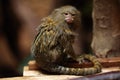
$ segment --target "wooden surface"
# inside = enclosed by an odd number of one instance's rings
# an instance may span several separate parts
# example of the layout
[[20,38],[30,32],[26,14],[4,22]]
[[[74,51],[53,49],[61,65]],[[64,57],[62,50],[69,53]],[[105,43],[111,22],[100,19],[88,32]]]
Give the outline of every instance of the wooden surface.
[[[103,68],[114,67],[120,67],[120,57],[117,57],[113,58],[99,58],[98,60],[102,65]],[[68,65],[67,63],[66,66],[73,67],[82,67],[80,68],[85,67],[89,67],[93,66],[93,64],[89,62],[89,63],[80,64],[73,62],[69,61]],[[39,68],[34,60],[33,61],[29,61],[28,66],[29,66],[29,70],[38,70]]]
[[[28,66],[25,66],[24,69],[23,76],[44,76],[49,75],[54,76],[51,74],[47,74],[42,72],[42,71],[35,69],[37,70],[30,70]],[[120,67],[111,67],[109,68],[103,68],[101,73],[97,73],[100,74],[112,72],[116,72],[117,70],[120,74]],[[78,77],[77,75],[76,77]],[[96,75],[97,75],[97,74],[96,73]],[[71,75],[70,76],[71,78]],[[79,77],[80,77],[80,76],[79,75]]]
[[[23,77],[19,77],[5,78],[1,78],[0,80],[119,80],[120,78],[120,60],[119,60],[120,58],[111,58],[107,59],[99,59],[103,66],[102,72],[97,74],[87,76],[83,76],[67,75],[57,75],[42,73],[39,69],[35,61],[30,61],[28,64],[28,66],[25,66],[24,69],[23,73]],[[91,63],[87,64],[89,63],[82,65],[82,67],[87,66],[85,65],[90,66],[92,65]],[[74,63],[71,64],[69,65],[78,66],[78,67],[81,66],[76,63],[73,64]]]
[[29,67],[27,66],[24,67],[24,72],[23,73],[24,77],[31,77],[31,79],[29,80],[35,80],[33,79],[38,80],[119,80],[120,78],[120,67],[113,67],[107,68],[103,68],[101,73],[96,74],[87,76],[82,76],[68,75],[59,75],[47,74],[43,73],[39,70],[35,69],[37,70],[29,70]]
[[[119,74],[120,72],[120,57],[115,57],[117,58],[110,58],[108,59],[104,58],[106,59],[101,58],[103,59],[100,58],[98,59],[102,65],[103,69],[102,67],[102,72],[97,74],[95,74],[95,75],[107,73],[112,72],[116,72],[116,70]],[[40,70],[35,61],[33,60],[34,61],[29,61],[28,66],[25,66],[24,69],[23,76],[45,76],[48,75],[46,76],[51,75],[52,77],[52,74],[48,74]],[[70,63],[68,64],[67,65],[67,66],[78,67],[82,67],[80,66],[85,67],[87,67],[85,66],[89,67],[93,65],[92,63],[86,63],[82,64],[74,63]],[[74,76],[77,77],[79,76]]]
[[79,75],[78,77],[74,76],[62,75],[58,75],[54,76],[56,75],[52,75],[50,76],[42,76],[30,77],[32,76],[26,77],[20,77],[6,78],[1,78],[0,80],[68,80],[72,79],[79,78]]
[[[83,76],[85,77],[70,75],[47,75],[37,76],[33,76],[25,77],[27,76],[20,77],[6,78],[1,78],[0,80],[118,80],[120,79],[120,71],[118,72],[115,71],[111,73],[101,74],[103,75],[98,74],[90,76]],[[117,76],[117,79],[116,78]]]

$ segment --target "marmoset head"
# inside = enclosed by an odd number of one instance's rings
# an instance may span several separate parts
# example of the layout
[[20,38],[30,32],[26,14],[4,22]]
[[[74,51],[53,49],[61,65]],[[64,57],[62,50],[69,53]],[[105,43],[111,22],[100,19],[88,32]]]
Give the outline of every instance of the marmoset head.
[[64,6],[62,7],[61,7],[57,9],[55,9],[52,13],[52,15],[56,21],[59,20],[60,21],[64,21],[68,23],[69,24],[71,24],[75,22],[79,22],[80,20],[80,13],[75,7],[71,6]]

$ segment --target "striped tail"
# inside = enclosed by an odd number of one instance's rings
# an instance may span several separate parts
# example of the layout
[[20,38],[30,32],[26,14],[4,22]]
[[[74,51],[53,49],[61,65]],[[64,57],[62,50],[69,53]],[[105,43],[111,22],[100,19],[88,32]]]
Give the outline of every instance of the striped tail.
[[89,75],[101,72],[101,67],[102,69],[100,62],[99,64],[99,60],[98,62],[95,57],[90,55],[84,55],[84,58],[88,59],[94,63],[94,66],[89,68],[71,68],[57,65],[53,64],[46,64],[47,67],[44,67],[44,69],[50,72],[61,73],[59,74],[73,75],[79,75],[84,76],[85,75]]

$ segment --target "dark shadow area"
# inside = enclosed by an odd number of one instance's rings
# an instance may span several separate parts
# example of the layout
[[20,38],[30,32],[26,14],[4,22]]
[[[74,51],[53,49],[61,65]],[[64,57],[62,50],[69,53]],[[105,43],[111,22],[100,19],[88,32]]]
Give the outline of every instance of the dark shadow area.
[[[30,50],[31,44],[33,40],[33,35],[35,36],[36,31],[35,30],[35,26],[38,26],[38,23],[42,17],[47,16],[48,13],[54,8],[61,7],[59,6],[66,5],[72,5],[76,7],[77,9],[81,11],[82,15],[82,26],[84,34],[84,50],[86,53],[90,52],[90,45],[92,37],[91,35],[92,33],[92,19],[91,15],[92,11],[92,1],[90,0],[53,0],[37,1],[39,2],[32,0],[29,1],[19,0],[0,0],[0,39],[0,61],[0,77],[9,77],[18,76],[22,76],[22,72],[24,65],[27,65],[27,63],[31,58]],[[15,6],[15,5],[17,1],[18,1],[19,5],[20,6]],[[19,66],[21,67],[20,71],[18,71]],[[48,5],[52,3],[53,5]],[[25,4],[20,4],[23,3]],[[48,4],[47,6],[45,5]],[[22,3],[19,3],[20,2]],[[22,13],[19,13],[20,12]]]
[[[1,3],[0,6],[1,9],[0,14],[2,16],[0,29],[1,29],[0,35],[3,35],[1,36],[0,37],[2,38],[3,36],[6,40],[6,44],[8,44],[8,49],[9,47],[10,51],[12,54],[9,55],[13,55],[13,59],[14,57],[16,61],[18,64],[21,59],[20,55],[20,51],[18,47],[18,34],[21,27],[21,22],[20,20],[13,9],[12,4],[12,0],[1,0],[0,3]],[[2,62],[6,65],[0,65],[0,76],[3,77],[9,77],[16,76],[20,75],[15,68],[11,67],[11,65],[9,66],[6,62],[5,64],[3,59]],[[1,52],[1,56],[3,54],[5,54]],[[5,55],[4,57],[3,55],[4,59],[6,59]],[[17,63],[12,63],[15,64]]]

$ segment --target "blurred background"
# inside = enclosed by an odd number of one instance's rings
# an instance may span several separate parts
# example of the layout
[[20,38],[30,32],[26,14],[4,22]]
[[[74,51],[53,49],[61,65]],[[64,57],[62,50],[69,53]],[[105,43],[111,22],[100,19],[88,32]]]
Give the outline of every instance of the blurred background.
[[36,29],[39,24],[40,24],[40,20],[44,17],[50,14],[53,9],[64,5],[72,5],[74,6],[81,11],[82,15],[82,24],[83,30],[85,33],[84,35],[86,36],[84,42],[85,40],[85,51],[89,51],[89,45],[91,42],[92,35],[91,37],[92,31],[92,16],[91,18],[92,10],[92,0],[0,0],[0,77],[9,77],[18,76],[22,76],[23,67],[26,65],[27,65],[28,61],[32,59],[31,52],[30,54],[30,49],[32,42],[34,38],[37,33]]

